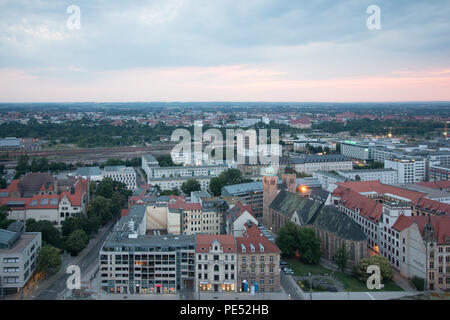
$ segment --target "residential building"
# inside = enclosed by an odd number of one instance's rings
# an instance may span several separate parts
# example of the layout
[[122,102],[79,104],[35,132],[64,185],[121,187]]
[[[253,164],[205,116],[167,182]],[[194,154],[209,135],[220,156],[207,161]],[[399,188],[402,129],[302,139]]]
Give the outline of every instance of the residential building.
[[157,293],[155,294],[176,293],[182,290],[192,290],[195,271],[194,267],[195,263],[194,248],[195,240],[193,236],[166,234],[168,235],[146,235],[146,213],[145,206],[136,205],[130,208],[128,215],[121,218],[105,241],[100,252],[100,277],[102,290],[112,293],[136,294]]
[[267,292],[279,292],[281,288],[280,283],[280,258],[281,250],[263,234],[256,224],[250,221],[244,224],[245,230],[240,237],[236,237],[238,278],[239,292],[249,292],[253,286],[254,291],[262,293]]
[[24,232],[26,226],[21,222],[15,222],[10,224],[7,230],[0,229],[0,297],[10,293],[19,293],[29,280],[36,269],[37,265],[38,252],[42,245],[41,233],[37,232]]
[[233,235],[211,235],[197,234],[195,238],[195,253],[196,257],[195,264],[195,283],[194,287],[196,292],[237,292],[238,288],[237,277],[237,255],[236,242]]

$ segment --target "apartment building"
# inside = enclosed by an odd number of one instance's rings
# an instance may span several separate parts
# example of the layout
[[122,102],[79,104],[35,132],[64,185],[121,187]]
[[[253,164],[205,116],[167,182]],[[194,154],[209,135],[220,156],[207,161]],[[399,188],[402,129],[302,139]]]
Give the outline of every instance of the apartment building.
[[225,164],[217,164],[219,165],[187,166],[159,167],[151,167],[151,174],[147,176],[149,183],[154,179],[162,178],[179,177],[188,177],[193,178],[201,176],[205,176],[214,177],[227,170],[228,166]]
[[29,280],[36,268],[37,262],[38,251],[41,247],[42,243],[41,233],[37,232],[24,232],[25,228],[23,222],[15,222],[8,226],[8,230],[0,229],[0,298],[7,294],[20,292]]
[[193,286],[195,258],[194,253],[194,246],[195,240],[193,236],[168,234],[152,235],[146,235],[146,213],[145,206],[138,205],[130,207],[130,212],[119,220],[105,241],[100,251],[100,277],[102,289],[110,293],[140,294],[153,293],[159,294],[176,293],[183,289],[191,290]]
[[237,251],[235,238],[231,235],[211,235],[197,234],[195,238],[195,253],[196,257],[195,264],[195,283],[194,287],[196,292],[238,292],[237,271]]
[[276,292],[280,291],[280,266],[279,268],[281,250],[263,234],[256,224],[248,221],[245,225],[245,230],[241,236],[236,238],[237,253],[238,281],[240,293],[251,291],[252,286],[254,291],[263,292]]

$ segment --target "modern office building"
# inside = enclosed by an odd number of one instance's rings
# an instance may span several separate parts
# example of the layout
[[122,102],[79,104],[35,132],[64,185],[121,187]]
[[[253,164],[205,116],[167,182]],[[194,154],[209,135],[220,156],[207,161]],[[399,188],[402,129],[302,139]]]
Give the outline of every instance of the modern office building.
[[430,164],[428,173],[429,181],[434,181],[449,180],[450,176],[450,167],[446,167],[439,165],[431,165]]
[[10,293],[18,293],[27,283],[37,267],[37,261],[38,251],[42,246],[41,232],[24,232],[25,228],[23,222],[15,222],[8,226],[8,230],[0,229],[0,297]]
[[258,217],[262,216],[263,210],[263,185],[262,180],[258,182],[254,182],[232,185],[223,187],[221,191],[221,195],[227,197],[232,197],[237,198],[242,201],[242,202],[251,206],[254,214]]
[[121,218],[107,238],[100,251],[100,276],[102,289],[111,293],[143,294],[148,293],[176,293],[182,290],[192,290],[194,276],[195,252],[194,248],[195,240],[193,236],[167,234],[153,235],[146,235],[146,207],[141,205],[131,206],[130,212],[126,216]]
[[135,169],[131,167],[119,166],[105,166],[102,172],[102,178],[111,178],[112,180],[120,182],[126,184],[127,188],[131,190],[137,188],[137,175]]
[[398,172],[398,183],[403,184],[414,183],[424,181],[426,180],[426,160],[421,158],[411,159],[400,158],[402,159],[395,158],[384,160],[384,166],[387,170],[390,168]]
[[359,142],[347,140],[341,143],[341,148],[340,150],[342,155],[355,159],[361,160],[365,161],[370,160],[373,158],[373,154],[374,144],[370,145],[369,143],[365,142]]

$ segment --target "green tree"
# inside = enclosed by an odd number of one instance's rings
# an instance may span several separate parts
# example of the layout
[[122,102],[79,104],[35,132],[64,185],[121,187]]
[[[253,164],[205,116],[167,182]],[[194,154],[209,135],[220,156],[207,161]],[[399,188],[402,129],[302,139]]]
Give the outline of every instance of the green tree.
[[195,179],[188,179],[187,181],[182,184],[181,189],[185,194],[189,195],[194,191],[199,191],[201,190],[201,186],[199,182]]
[[111,199],[107,199],[102,196],[96,196],[89,204],[88,212],[88,216],[95,221],[99,221],[103,226],[107,223],[113,218],[114,214],[116,208],[115,208]]
[[276,244],[280,249],[282,253],[283,257],[293,257],[297,251],[298,247],[299,234],[297,226],[291,222],[287,222],[279,231],[278,235],[276,239]]
[[43,245],[39,250],[38,254],[37,271],[44,272],[52,274],[57,273],[59,269],[62,262],[59,249],[50,245]]
[[214,196],[220,196],[222,187],[230,185],[240,184],[243,183],[252,182],[253,180],[245,178],[240,170],[233,168],[223,172],[218,176],[211,179],[209,188],[211,192]]
[[26,232],[42,232],[42,241],[47,244],[54,246],[61,249],[64,245],[60,233],[50,221],[44,220],[36,221],[33,219],[28,219],[26,222]]
[[0,189],[6,189],[7,187],[7,182],[4,178],[0,177]]
[[67,250],[72,254],[70,255],[76,255],[80,252],[86,247],[89,242],[89,237],[83,230],[79,229],[71,233],[66,242],[66,246]]
[[317,264],[319,261],[321,256],[320,243],[321,243],[320,238],[315,236],[314,230],[307,228],[300,228],[298,235],[298,251],[300,255],[300,259],[304,262],[310,264]]
[[3,204],[0,208],[0,221],[7,219],[8,214],[9,210],[8,206],[4,205]]
[[365,282],[370,275],[367,272],[367,267],[370,265],[376,265],[380,267],[381,274],[382,280],[386,280],[388,281],[393,279],[394,274],[394,270],[389,262],[386,257],[376,255],[365,259],[361,259],[359,263],[354,265],[352,270],[354,275],[361,281]]
[[335,262],[341,272],[345,272],[346,269],[348,264],[349,254],[345,245],[343,245],[336,251],[335,258]]
[[97,184],[96,194],[105,198],[111,198],[113,194],[114,190],[114,181],[110,178],[105,178]]

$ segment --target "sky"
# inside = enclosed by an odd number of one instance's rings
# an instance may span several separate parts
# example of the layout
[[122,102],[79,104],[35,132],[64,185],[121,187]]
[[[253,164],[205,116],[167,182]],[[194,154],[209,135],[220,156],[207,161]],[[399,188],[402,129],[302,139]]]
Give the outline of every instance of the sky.
[[[0,0],[0,102],[70,102],[205,101],[348,102],[450,101],[450,0],[390,0],[316,0],[312,1],[288,0],[130,0],[126,1],[108,0]],[[380,29],[369,29],[367,23],[375,13],[366,9],[375,4],[380,10]],[[74,11],[67,11],[71,5],[79,6],[80,28],[73,28]]]

